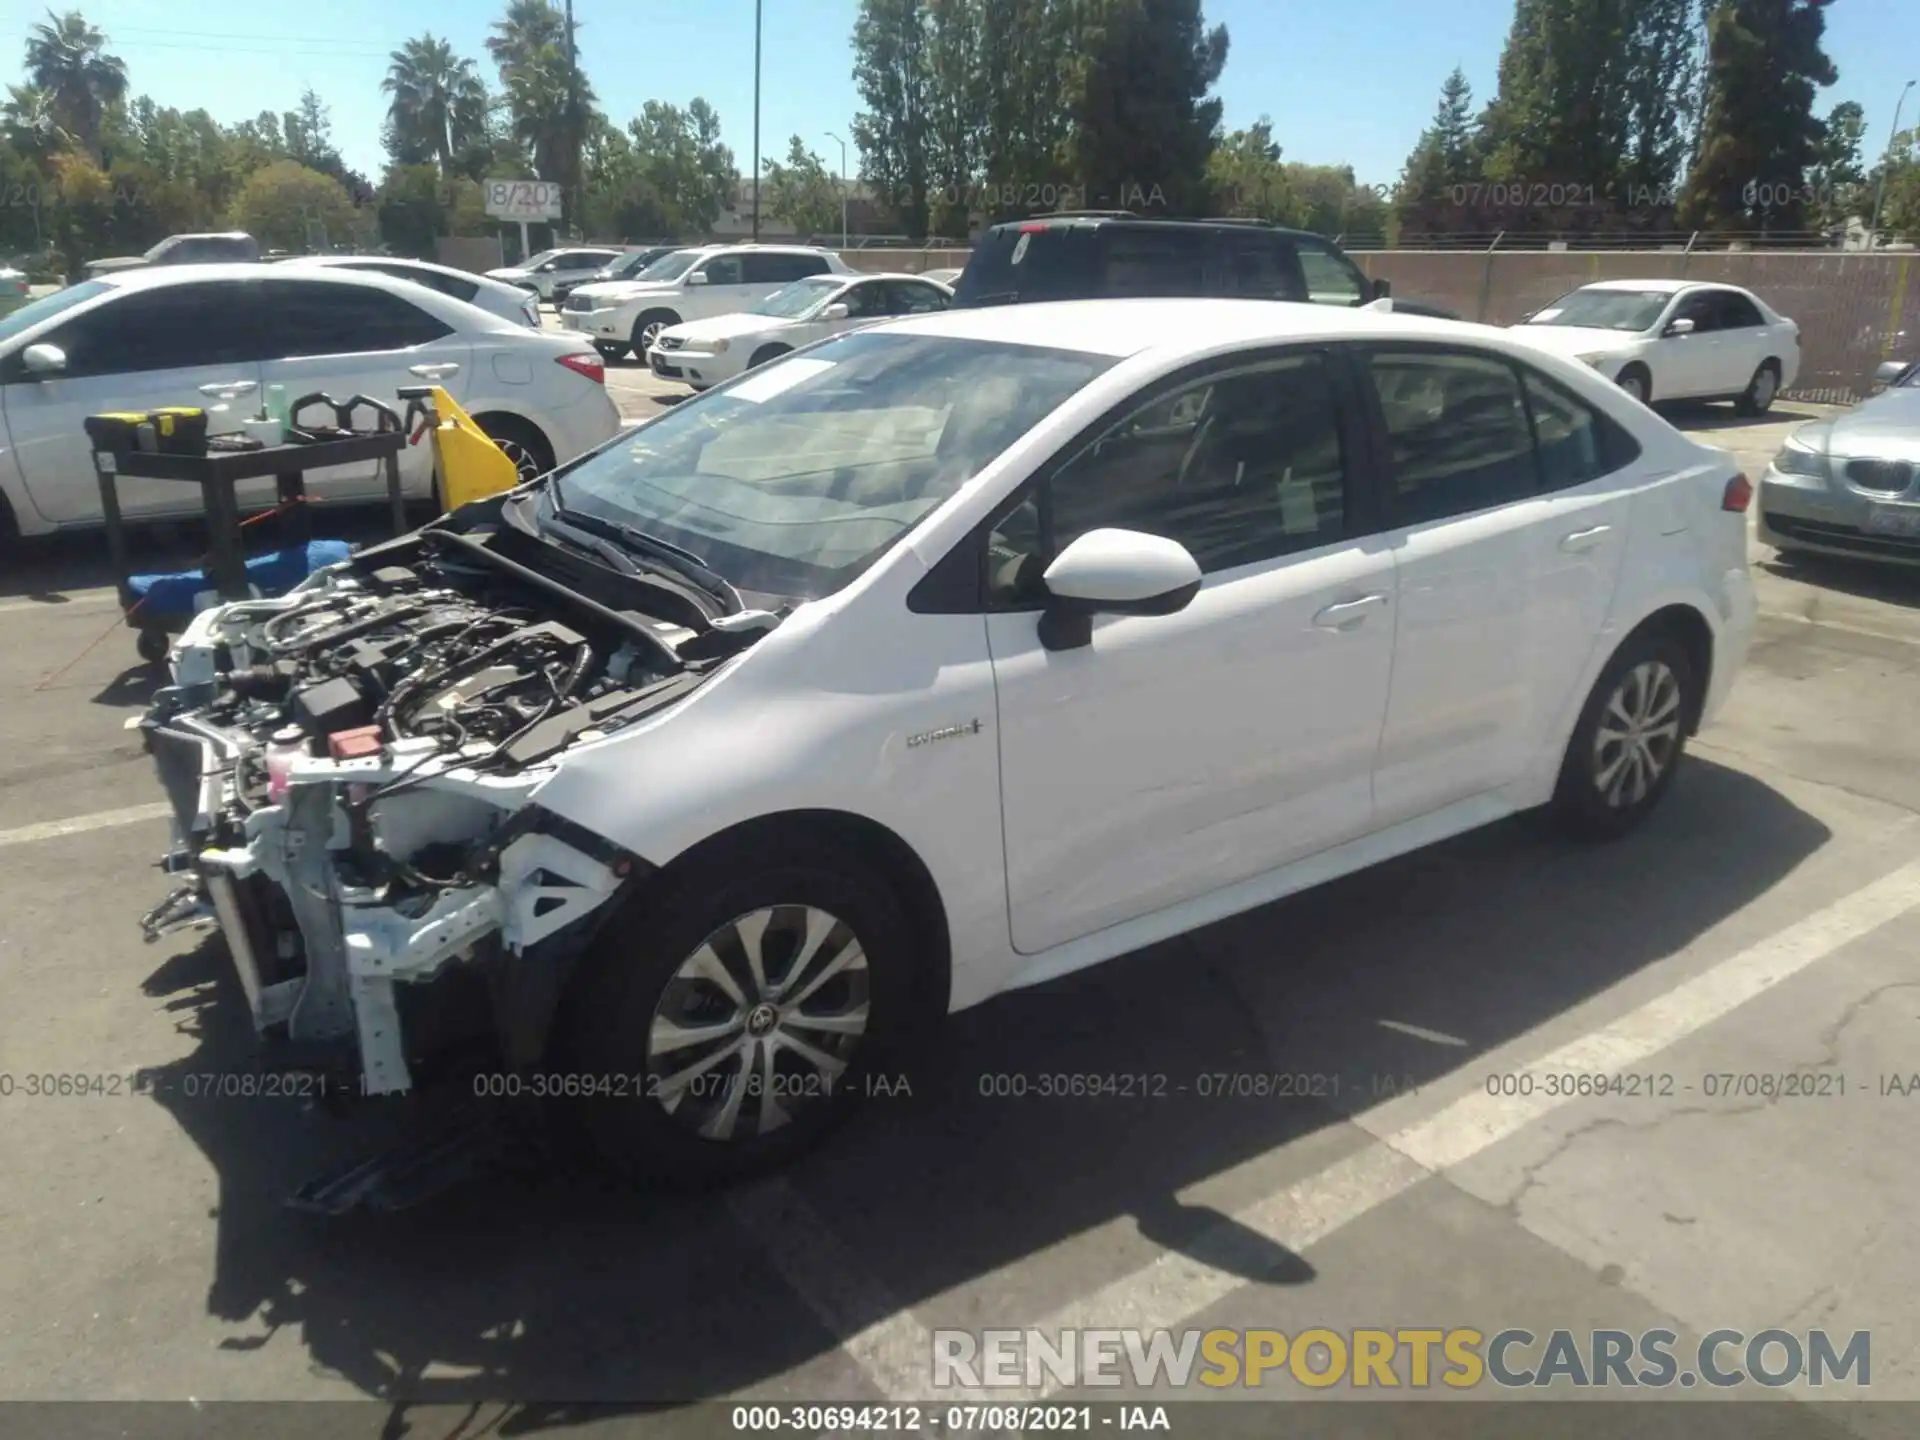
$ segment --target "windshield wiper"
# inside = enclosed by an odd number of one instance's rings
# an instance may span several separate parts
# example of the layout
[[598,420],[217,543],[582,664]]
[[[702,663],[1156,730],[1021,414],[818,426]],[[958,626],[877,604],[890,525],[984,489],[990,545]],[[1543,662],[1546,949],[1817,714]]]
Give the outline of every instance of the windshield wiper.
[[560,500],[556,486],[549,484],[547,494],[555,516],[568,528],[581,533],[582,538],[598,537],[603,541],[611,541],[630,555],[637,553],[653,561],[655,568],[669,571],[721,603],[726,613],[738,613],[747,608],[736,589],[723,577],[690,552],[632,526],[566,507]]

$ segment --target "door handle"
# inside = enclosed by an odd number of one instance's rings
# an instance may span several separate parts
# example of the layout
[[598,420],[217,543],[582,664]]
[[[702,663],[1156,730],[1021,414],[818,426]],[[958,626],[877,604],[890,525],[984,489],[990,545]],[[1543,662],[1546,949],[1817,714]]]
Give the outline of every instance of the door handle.
[[460,367],[459,362],[419,363],[409,367],[409,373],[423,378],[436,379],[456,373]]
[[199,392],[210,397],[228,398],[253,391],[258,388],[258,382],[254,380],[236,380],[227,382],[216,382],[200,385]]
[[1329,605],[1314,615],[1313,623],[1320,628],[1342,630],[1358,624],[1374,611],[1386,607],[1387,596],[1375,593],[1352,600]]
[[1611,526],[1600,525],[1570,533],[1560,541],[1560,549],[1570,553],[1578,553],[1588,551],[1599,545],[1606,535],[1611,532]]

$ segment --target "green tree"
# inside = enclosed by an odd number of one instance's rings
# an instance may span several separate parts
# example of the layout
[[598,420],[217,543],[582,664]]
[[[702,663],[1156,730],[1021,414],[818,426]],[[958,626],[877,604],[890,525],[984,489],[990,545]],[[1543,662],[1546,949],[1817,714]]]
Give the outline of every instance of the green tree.
[[488,96],[470,60],[456,56],[450,44],[428,33],[407,41],[390,55],[389,69],[381,91],[391,97],[387,120],[391,139],[390,150],[396,159],[411,162],[422,156],[432,157],[445,175],[453,169],[453,156],[487,131]]
[[100,151],[101,128],[107,111],[124,100],[128,85],[125,62],[106,53],[107,37],[77,10],[58,14],[48,10],[50,22],[31,26],[26,47],[26,71],[32,85],[47,93],[58,122],[98,159]]
[[1435,117],[1421,135],[1405,163],[1394,197],[1394,214],[1402,230],[1417,235],[1456,233],[1474,228],[1467,201],[1478,193],[1479,164],[1472,119],[1472,92],[1463,70],[1456,66],[1443,83]]
[[1293,199],[1293,223],[1306,230],[1329,236],[1348,234],[1375,236],[1383,233],[1390,214],[1386,203],[1375,191],[1360,186],[1350,165],[1311,165],[1295,163],[1285,166],[1286,179]]
[[[549,0],[511,0],[503,17],[492,24],[486,47],[505,81],[519,68],[550,47],[564,51],[566,40],[564,11]],[[576,31],[584,27],[576,23]]]
[[861,155],[861,177],[886,209],[895,213],[907,235],[920,239],[928,233],[931,183],[935,164],[929,50],[930,19],[927,0],[861,0],[853,34],[854,78],[864,108],[852,122],[853,138]]
[[1737,228],[1794,231],[1805,229],[1809,218],[1804,193],[1808,170],[1818,164],[1824,127],[1812,111],[1817,89],[1835,83],[1838,72],[1822,48],[1827,0],[1723,0],[1710,18],[1706,109],[1698,159],[1687,177],[1678,205],[1681,222],[1697,229]]
[[764,163],[763,200],[769,215],[791,226],[799,236],[807,237],[839,229],[842,211],[840,187],[820,156],[807,149],[800,135],[791,136],[785,163],[769,159]]
[[1879,164],[1866,174],[1855,193],[1853,215],[1871,225],[1876,199],[1880,202],[1879,243],[1900,239],[1920,241],[1920,129],[1910,129],[1893,136],[1888,151]]
[[1228,134],[1209,157],[1207,173],[1211,188],[1214,213],[1237,217],[1266,219],[1291,226],[1297,219],[1294,197],[1285,167],[1281,164],[1281,147],[1272,140],[1272,120],[1263,114],[1253,126]]
[[500,72],[511,136],[531,159],[538,176],[560,181],[571,208],[580,205],[583,155],[596,113],[594,89],[577,67],[577,52],[569,47],[565,14],[548,0],[512,0],[502,18],[494,23],[486,45]]
[[719,117],[704,99],[696,97],[685,109],[651,100],[628,128],[635,182],[640,192],[651,196],[669,232],[681,234],[701,234],[711,231],[723,209],[733,205],[738,176],[733,153],[721,140]]
[[254,170],[240,187],[231,216],[232,224],[253,234],[263,246],[294,251],[324,251],[353,235],[357,219],[352,199],[338,180],[289,159],[280,159]]
[[1824,121],[1816,160],[1808,172],[1808,188],[1814,220],[1824,228],[1840,225],[1859,206],[1866,176],[1861,164],[1865,132],[1864,114],[1859,103],[1848,101],[1835,105]]
[[1090,206],[1123,208],[1162,207],[1173,213],[1196,213],[1208,204],[1206,164],[1219,136],[1222,101],[1208,96],[1223,71],[1230,41],[1225,26],[1206,27],[1200,0],[1099,0],[1094,22],[1083,32],[1079,71],[1068,102],[1074,130],[1065,150]]

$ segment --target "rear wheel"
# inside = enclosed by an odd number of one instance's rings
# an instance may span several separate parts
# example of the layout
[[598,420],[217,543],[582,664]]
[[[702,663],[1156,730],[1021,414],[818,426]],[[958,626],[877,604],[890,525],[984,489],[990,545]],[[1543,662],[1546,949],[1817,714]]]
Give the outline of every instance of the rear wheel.
[[[538,427],[520,417],[508,415],[484,415],[475,417],[476,423],[514,463],[519,474],[519,483],[524,484],[554,468],[555,459],[552,447]],[[444,510],[444,497],[436,494],[436,501]]]
[[883,876],[856,851],[837,843],[748,843],[688,867],[633,926],[612,927],[572,1003],[567,1067],[585,1096],[572,1110],[593,1150],[610,1166],[630,1176],[683,1185],[711,1184],[781,1163],[820,1139],[868,1089],[867,1076],[911,1016],[913,930]]
[[1735,402],[1736,411],[1742,415],[1753,416],[1763,415],[1769,411],[1777,395],[1780,377],[1778,363],[1769,358],[1758,367],[1747,388]]
[[595,347],[607,363],[614,363],[624,358],[629,352],[630,346],[616,342],[594,341]]
[[1649,815],[1666,792],[1683,753],[1685,741],[1700,711],[1699,681],[1686,647],[1670,634],[1657,630],[1631,637],[1615,655],[1595,685],[1575,727],[1567,749],[1553,802],[1558,817],[1573,832],[1591,838],[1612,838],[1626,834]]

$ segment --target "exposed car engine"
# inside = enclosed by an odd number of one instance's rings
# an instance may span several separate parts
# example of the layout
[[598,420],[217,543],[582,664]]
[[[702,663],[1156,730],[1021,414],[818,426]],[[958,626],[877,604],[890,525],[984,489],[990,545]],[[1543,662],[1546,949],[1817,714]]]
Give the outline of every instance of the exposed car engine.
[[513,559],[497,532],[484,537],[428,530],[321,573],[284,599],[236,602],[198,615],[173,652],[173,679],[140,722],[175,811],[176,848],[165,864],[186,881],[145,923],[150,937],[185,923],[215,919],[227,938],[259,1031],[320,1068],[357,1070],[364,1094],[411,1089],[415,1064],[470,1005],[443,1000],[403,1014],[405,996],[464,972],[479,1015],[467,1028],[489,1036],[512,1062],[537,1048],[563,966],[637,862],[542,811],[532,798],[566,747],[590,743],[678,702],[775,619],[762,613],[710,616],[669,603],[641,608],[654,581],[617,576],[597,587]]

